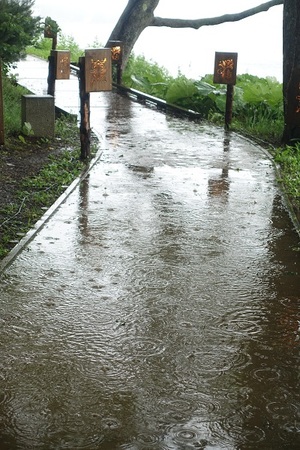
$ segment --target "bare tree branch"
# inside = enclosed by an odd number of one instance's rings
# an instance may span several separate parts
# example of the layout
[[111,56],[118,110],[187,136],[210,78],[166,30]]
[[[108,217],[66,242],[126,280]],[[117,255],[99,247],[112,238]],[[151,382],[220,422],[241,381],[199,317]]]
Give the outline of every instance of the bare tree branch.
[[222,16],[210,18],[196,19],[192,20],[186,19],[174,19],[168,18],[154,17],[150,25],[149,26],[177,28],[191,28],[198,29],[203,26],[217,25],[222,23],[239,21],[246,18],[254,15],[258,13],[268,11],[272,7],[278,5],[282,5],[284,0],[273,0],[262,4],[258,6],[244,11],[240,13],[231,14],[227,14]]

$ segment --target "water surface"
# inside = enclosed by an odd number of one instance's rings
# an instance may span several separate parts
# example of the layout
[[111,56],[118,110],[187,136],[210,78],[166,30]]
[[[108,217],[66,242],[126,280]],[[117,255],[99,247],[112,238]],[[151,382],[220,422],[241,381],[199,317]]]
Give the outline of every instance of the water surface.
[[280,195],[271,163],[262,150],[237,136],[217,128],[164,115],[114,94],[93,98],[92,124],[103,135],[101,159],[42,229],[1,276],[0,299],[1,352],[0,365],[0,441],[2,450],[47,449],[155,449],[159,450],[212,449],[295,449],[300,447],[299,398],[299,293],[300,243]]

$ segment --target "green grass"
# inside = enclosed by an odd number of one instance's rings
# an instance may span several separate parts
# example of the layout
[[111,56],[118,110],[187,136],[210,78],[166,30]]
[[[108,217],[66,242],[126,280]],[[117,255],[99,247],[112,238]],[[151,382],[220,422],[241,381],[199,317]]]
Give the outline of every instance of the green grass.
[[[59,146],[61,150],[53,154],[48,156],[48,161],[38,172],[33,175],[23,179],[14,194],[12,201],[2,209],[0,209],[0,216],[2,220],[0,224],[0,258],[3,258],[10,250],[15,242],[19,240],[22,234],[26,234],[29,230],[42,216],[45,212],[77,177],[87,168],[87,163],[80,160],[80,150],[78,144],[78,129],[75,121],[70,121],[67,117],[57,120],[57,139],[59,136],[59,129],[64,131],[61,136],[68,133],[68,139],[61,138]],[[22,146],[31,144],[19,142],[20,153],[22,156]],[[44,144],[47,148],[51,142],[45,140]],[[43,141],[38,144],[43,145]]]
[[25,95],[29,93],[26,89],[22,87],[17,85],[14,78],[10,78],[6,76],[3,76],[3,99],[4,119],[4,123],[5,133],[9,135],[19,133],[21,129],[21,107],[20,109],[22,95]]
[[[213,84],[213,75],[207,75],[198,80],[191,79],[179,73],[176,78],[170,76],[168,72],[154,62],[147,62],[144,57],[132,55],[123,75],[123,82],[126,86],[134,88],[163,99],[170,103],[199,112],[203,118],[219,125],[223,125],[226,105],[226,86]],[[247,74],[237,76],[237,82],[234,90],[233,117],[231,129],[243,132],[276,145],[280,143],[283,130],[283,102],[282,85],[274,78],[261,78]]]
[[[71,62],[78,62],[79,57],[84,56],[84,52],[77,44],[72,36],[67,36],[60,33],[58,35],[58,40],[56,50],[70,50]],[[46,38],[41,37],[35,44],[34,46],[27,47],[26,51],[27,53],[41,58],[47,60],[50,54],[52,47],[52,39]]]
[[[35,222],[41,217],[45,210],[52,205],[59,196],[63,193],[66,188],[82,171],[86,166],[78,159],[78,149],[70,151],[66,151],[55,156],[49,157],[49,163],[35,176],[26,178],[22,181],[16,194],[14,202],[10,204],[1,211],[1,215],[5,216],[6,220],[0,224],[1,232],[1,239],[8,243],[13,238],[16,232],[26,233]],[[6,253],[6,249],[0,246],[0,256]]]
[[274,160],[280,165],[281,173],[281,178],[280,180],[283,184],[284,188],[290,199],[292,199],[294,205],[296,205],[299,209],[300,203],[300,143],[297,143],[293,146],[287,146],[283,149],[277,149],[274,156]]
[[[15,80],[4,76],[3,81],[5,144],[0,153],[0,168],[1,166],[1,154],[5,155],[17,151],[20,157],[26,158],[26,153],[34,147],[38,155],[39,148],[50,149],[48,160],[39,172],[24,179],[18,186],[18,181],[14,182],[18,189],[14,189],[13,201],[0,210],[1,221],[0,226],[0,258],[3,258],[20,238],[20,235],[25,234],[42,216],[46,209],[50,207],[72,182],[80,174],[86,169],[88,163],[80,161],[80,141],[77,120],[70,116],[63,116],[55,121],[55,139],[40,138],[33,141],[24,134],[21,125],[21,96],[29,92],[15,84]],[[92,145],[92,157],[96,149]],[[26,160],[23,165],[26,166]]]

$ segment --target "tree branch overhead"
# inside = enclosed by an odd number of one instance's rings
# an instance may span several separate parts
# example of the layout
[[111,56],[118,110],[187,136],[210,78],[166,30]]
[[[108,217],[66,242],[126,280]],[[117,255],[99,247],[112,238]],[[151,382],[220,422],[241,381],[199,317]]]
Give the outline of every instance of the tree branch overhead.
[[158,17],[154,17],[150,25],[151,26],[159,27],[182,28],[189,28],[198,29],[204,26],[209,26],[216,25],[228,22],[232,22],[239,21],[259,13],[268,11],[272,7],[283,4],[283,0],[272,0],[258,6],[244,11],[239,13],[229,14],[223,15],[218,17],[198,19],[175,19]]

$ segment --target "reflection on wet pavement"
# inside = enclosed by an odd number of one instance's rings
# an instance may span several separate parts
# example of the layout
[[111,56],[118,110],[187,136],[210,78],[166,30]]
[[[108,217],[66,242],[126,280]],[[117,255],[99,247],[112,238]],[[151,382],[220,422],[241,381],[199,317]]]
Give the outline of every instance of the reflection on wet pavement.
[[102,158],[35,238],[2,275],[0,288],[1,312],[0,441],[3,449],[165,449],[295,449],[300,447],[299,384],[299,304],[299,237],[293,229],[275,182],[272,165],[262,150],[235,135],[213,127],[164,115],[113,93],[94,98],[93,125],[104,137]]

